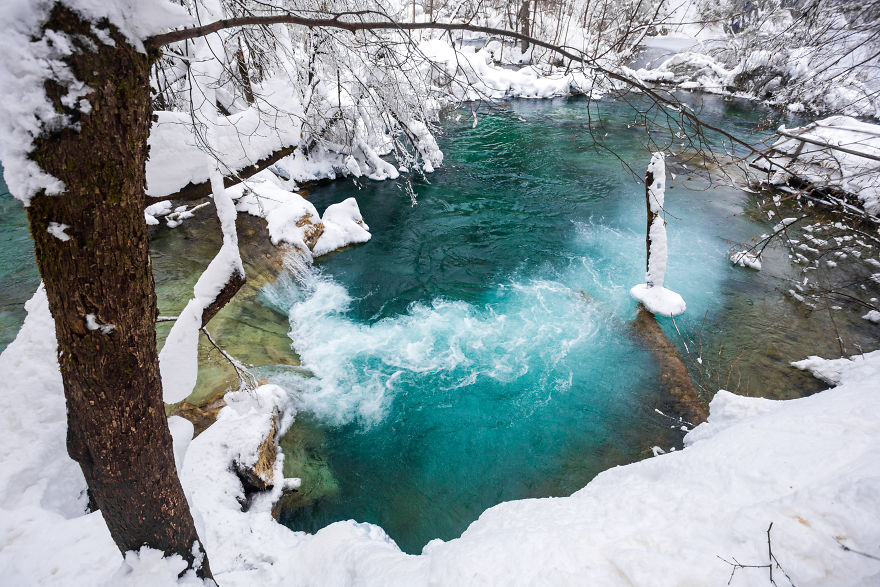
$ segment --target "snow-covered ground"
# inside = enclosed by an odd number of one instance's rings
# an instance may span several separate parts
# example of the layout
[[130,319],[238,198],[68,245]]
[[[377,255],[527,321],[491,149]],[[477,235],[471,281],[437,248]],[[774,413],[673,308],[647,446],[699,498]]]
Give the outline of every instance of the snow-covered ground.
[[773,185],[786,185],[793,175],[803,183],[827,187],[851,194],[869,215],[880,215],[880,125],[863,122],[847,116],[834,116],[813,122],[804,127],[788,129],[783,126],[779,129],[780,137],[772,146],[772,157],[767,160],[761,158],[755,159],[755,165],[769,171],[767,182]]
[[[256,498],[248,512],[241,512],[242,487],[230,467],[233,460],[248,460],[265,435],[272,412],[279,409],[283,428],[295,415],[285,394],[273,386],[231,395],[216,424],[190,442],[176,445],[183,458],[181,477],[220,585],[710,585],[726,583],[733,569],[724,559],[754,566],[768,563],[766,530],[772,522],[772,550],[781,568],[773,568],[778,585],[787,585],[782,569],[796,585],[876,585],[880,580],[880,561],[869,557],[880,554],[880,423],[874,410],[880,397],[880,351],[831,362],[814,357],[799,363],[836,387],[810,397],[787,401],[745,398],[721,390],[712,401],[709,420],[686,435],[685,449],[606,471],[573,496],[505,502],[485,511],[457,540],[430,542],[419,557],[402,553],[379,527],[350,521],[335,523],[312,535],[292,531],[276,523],[269,514],[273,494]],[[84,482],[76,464],[66,456],[63,390],[55,359],[53,324],[41,289],[28,304],[28,317],[16,340],[0,356],[0,380],[6,382],[0,397],[0,425],[7,435],[0,451],[0,577],[9,585],[174,585],[183,563],[147,550],[121,558],[99,513],[84,514]],[[768,568],[736,569],[731,585],[768,584]]]

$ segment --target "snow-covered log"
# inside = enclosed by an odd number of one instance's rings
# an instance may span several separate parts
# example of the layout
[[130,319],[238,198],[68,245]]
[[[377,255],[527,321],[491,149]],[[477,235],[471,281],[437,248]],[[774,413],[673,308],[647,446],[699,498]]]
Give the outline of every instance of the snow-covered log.
[[679,294],[663,287],[667,262],[667,243],[665,221],[659,213],[663,210],[665,195],[665,162],[663,153],[658,152],[653,155],[646,174],[646,199],[648,222],[646,238],[646,283],[634,286],[630,291],[631,295],[645,306],[647,310],[656,315],[675,316],[685,312],[686,304]]
[[159,355],[165,403],[175,403],[184,399],[191,393],[196,383],[198,368],[198,342],[199,332],[203,325],[206,312],[212,316],[222,307],[217,301],[228,301],[244,281],[244,271],[239,252],[235,221],[237,213],[231,198],[224,188],[221,173],[217,169],[211,176],[214,200],[223,235],[223,243],[217,255],[211,262],[194,287],[194,295],[175,322]]

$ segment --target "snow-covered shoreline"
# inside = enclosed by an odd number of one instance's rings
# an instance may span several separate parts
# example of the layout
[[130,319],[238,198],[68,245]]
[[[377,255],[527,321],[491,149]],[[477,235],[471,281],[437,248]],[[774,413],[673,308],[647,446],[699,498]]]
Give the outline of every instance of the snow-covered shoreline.
[[[799,363],[837,386],[814,396],[786,401],[745,398],[721,391],[712,402],[709,420],[686,435],[686,449],[606,471],[573,496],[505,502],[485,511],[457,540],[430,542],[419,557],[402,553],[380,527],[351,521],[335,523],[312,535],[289,530],[271,518],[271,496],[241,513],[242,488],[229,462],[265,433],[264,421],[277,408],[288,421],[294,414],[285,396],[268,385],[223,409],[217,423],[189,444],[180,473],[220,585],[286,584],[321,585],[534,584],[655,585],[718,584],[726,581],[732,568],[717,557],[749,564],[766,564],[766,528],[772,521],[774,554],[796,585],[868,585],[880,580],[880,562],[842,549],[841,544],[858,551],[876,554],[880,539],[880,460],[880,424],[873,415],[880,391],[880,350],[850,359]],[[11,437],[2,446],[0,557],[4,578],[14,584],[92,585],[112,584],[174,584],[182,563],[145,551],[122,560],[98,512],[83,515],[85,485],[77,466],[65,453],[63,392],[55,361],[53,326],[42,290],[28,304],[28,318],[17,338],[0,357],[0,377],[12,384],[0,398],[0,421]],[[764,584],[767,569],[739,569],[732,585]]]

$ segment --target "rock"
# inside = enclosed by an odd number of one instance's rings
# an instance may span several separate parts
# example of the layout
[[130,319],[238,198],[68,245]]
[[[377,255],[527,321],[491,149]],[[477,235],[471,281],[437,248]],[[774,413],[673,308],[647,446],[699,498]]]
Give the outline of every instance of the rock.
[[304,243],[308,246],[309,250],[313,250],[320,237],[324,231],[324,224],[319,219],[317,222],[313,222],[314,218],[311,214],[307,214],[296,222],[296,226],[304,228]]
[[223,397],[226,392],[225,386],[204,402],[197,405],[189,402],[185,400],[177,404],[169,405],[166,409],[166,415],[177,415],[183,417],[192,422],[194,429],[194,437],[199,435],[215,421],[219,412],[226,404]]
[[789,82],[789,76],[785,72],[777,68],[767,65],[761,65],[757,67],[737,73],[733,78],[732,83],[724,88],[731,92],[743,92],[753,94],[765,99],[770,99],[775,91]]
[[241,481],[246,495],[256,492],[270,490],[274,485],[274,471],[275,463],[278,452],[278,441],[276,433],[279,423],[280,414],[277,407],[273,412],[268,433],[257,449],[257,457],[255,463],[248,465],[237,461],[233,461],[233,468]]

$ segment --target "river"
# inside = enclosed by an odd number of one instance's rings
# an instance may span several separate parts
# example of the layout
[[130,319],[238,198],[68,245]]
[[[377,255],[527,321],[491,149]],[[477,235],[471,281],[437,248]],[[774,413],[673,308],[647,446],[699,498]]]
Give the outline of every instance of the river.
[[[682,425],[657,412],[658,369],[629,326],[637,309],[627,290],[644,279],[645,190],[639,179],[651,157],[628,106],[608,101],[601,105],[606,145],[637,172],[635,176],[613,156],[589,149],[585,98],[514,100],[494,110],[480,110],[475,128],[470,113],[446,120],[440,144],[447,158],[437,172],[411,182],[417,203],[412,205],[407,181],[342,180],[313,188],[308,198],[320,209],[354,195],[374,236],[368,244],[327,256],[293,280],[288,273],[259,280],[218,325],[233,353],[253,364],[259,377],[289,389],[301,412],[284,444],[290,457],[285,473],[304,478],[303,494],[282,512],[282,521],[293,529],[312,531],[344,518],[379,524],[408,552],[418,552],[431,538],[454,539],[488,507],[509,499],[569,495],[607,468],[650,456],[652,446],[681,447]],[[727,184],[709,185],[672,157],[667,193],[669,257],[666,285],[683,296],[689,307],[682,319],[661,321],[668,336],[678,342],[675,325],[687,339],[699,330],[702,350],[691,341],[693,373],[742,393],[782,399],[817,391],[821,386],[788,364],[811,354],[840,355],[826,315],[812,314],[782,293],[798,274],[784,249],[767,250],[761,272],[730,266],[730,248],[769,230],[751,213],[755,196]],[[180,309],[200,267],[206,265],[219,240],[186,226],[153,232],[153,247],[161,311]],[[21,208],[7,196],[2,196],[1,346],[11,341],[23,315],[20,308],[38,282]],[[746,136],[762,118],[776,115],[748,102],[691,96],[707,120]],[[852,351],[876,347],[871,330],[852,310],[834,316]]]

